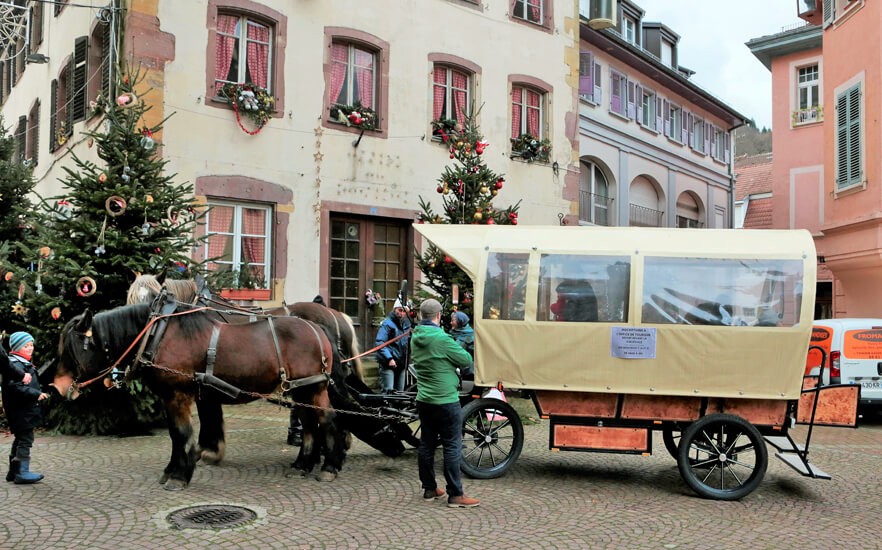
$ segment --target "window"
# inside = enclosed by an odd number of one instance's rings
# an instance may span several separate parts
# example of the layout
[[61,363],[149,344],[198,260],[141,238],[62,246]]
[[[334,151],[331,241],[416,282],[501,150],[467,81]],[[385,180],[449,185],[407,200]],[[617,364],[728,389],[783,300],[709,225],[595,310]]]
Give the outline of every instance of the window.
[[815,64],[810,66],[799,68],[797,76],[797,104],[798,108],[793,117],[794,124],[799,124],[813,122],[820,120],[819,97],[819,74],[818,65]]
[[600,104],[602,99],[601,96],[601,87],[602,77],[601,66],[595,59],[593,52],[580,52],[580,69],[579,92],[580,98],[588,101],[594,104]]
[[711,148],[710,153],[713,159],[723,162],[728,162],[729,158],[729,134],[720,128],[709,124],[710,132]]
[[569,254],[542,254],[540,260],[540,270],[538,290],[537,321],[576,322],[627,322],[630,280],[630,257],[592,256]]
[[54,15],[57,16],[60,14],[65,7],[69,0],[57,0],[54,2],[55,6],[54,11]]
[[537,138],[543,138],[543,112],[544,94],[537,90],[515,84],[512,88],[512,138],[516,138],[525,133]]
[[243,277],[256,281],[264,288],[270,288],[271,236],[272,211],[270,207],[247,203],[234,203],[209,200],[208,204],[209,208],[206,215],[207,235],[205,249],[209,270],[238,272],[237,279],[241,285]]
[[802,288],[803,262],[798,260],[681,258],[647,257],[644,261],[644,287],[642,301],[642,322],[665,324],[743,326],[793,326],[799,323]]
[[513,9],[513,15],[514,17],[538,24],[543,24],[544,18],[544,0],[514,0]]
[[359,102],[362,106],[376,111],[377,65],[376,54],[362,46],[335,42],[331,47],[331,69],[329,97],[331,104],[352,106]]
[[6,87],[6,61],[0,61],[0,107],[4,104],[7,96]]
[[666,40],[661,40],[661,60],[663,64],[669,67],[673,67],[673,44]]
[[20,116],[14,133],[15,143],[15,149],[14,160],[18,162],[23,162],[26,158],[27,134],[27,129],[28,121],[26,116]]
[[623,116],[627,116],[627,106],[628,102],[627,93],[627,80],[624,75],[611,69],[610,72],[610,111]]
[[471,75],[463,71],[451,67],[436,65],[433,74],[433,120],[452,119],[464,123],[471,103],[470,91],[471,87]]
[[579,220],[588,222],[603,226],[611,226],[610,213],[612,200],[609,196],[609,186],[606,178],[598,165],[589,161],[583,161],[581,165],[580,186]]
[[837,152],[836,161],[836,180],[837,190],[859,184],[862,180],[862,139],[861,116],[862,102],[861,84],[859,83],[837,96],[836,101],[836,114],[837,118],[836,131],[837,136],[836,141]]
[[506,320],[524,320],[525,312],[527,273],[529,255],[518,253],[498,253],[492,252],[488,254],[488,259],[483,296],[483,319]]
[[669,102],[665,99],[664,103],[665,107],[665,126],[664,130],[666,136],[678,142],[683,142],[683,111],[680,106]]
[[214,94],[219,95],[220,88],[229,83],[249,83],[272,91],[273,59],[273,27],[269,24],[244,15],[230,14],[219,14],[217,18]]
[[89,78],[87,98],[91,101],[100,95],[109,99],[116,96],[111,93],[111,72],[115,67],[113,60],[113,49],[111,44],[110,23],[99,21],[90,36],[88,59]]
[[638,122],[644,127],[653,130],[657,130],[656,109],[657,109],[655,93],[651,90],[640,88],[640,95],[638,107]]
[[30,53],[36,53],[42,43],[43,39],[44,2],[34,2],[30,9],[30,17],[31,21],[30,26]]
[[692,149],[703,154],[706,153],[706,140],[707,138],[705,125],[705,121],[697,116],[693,116],[691,139],[690,145]]
[[622,34],[626,41],[632,44],[637,44],[637,25],[636,21],[632,18],[624,15],[623,20],[623,30]]
[[697,199],[690,193],[686,192],[679,195],[676,205],[677,210],[676,223],[678,228],[699,228],[704,226],[700,221],[700,207]]

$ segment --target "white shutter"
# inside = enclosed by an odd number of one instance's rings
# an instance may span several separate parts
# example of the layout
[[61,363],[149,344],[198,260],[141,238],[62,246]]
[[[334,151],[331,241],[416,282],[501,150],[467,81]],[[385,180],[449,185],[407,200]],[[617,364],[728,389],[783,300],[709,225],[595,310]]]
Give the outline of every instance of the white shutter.
[[681,142],[685,145],[689,145],[689,139],[690,127],[689,122],[691,115],[685,109],[681,109]]
[[730,147],[731,149],[730,133],[726,131],[724,141],[724,161],[728,164],[730,161]]
[[692,113],[688,113],[687,118],[687,125],[686,123],[688,133],[687,140],[688,145],[694,149],[695,148],[694,137],[694,117]]
[[634,119],[636,115],[635,103],[635,86],[636,84],[632,81],[626,81],[627,96],[627,110],[626,114],[629,118]]
[[602,103],[602,72],[600,62],[599,64],[595,59],[593,68],[594,74],[594,83],[593,98],[595,103],[600,104]]
[[665,135],[668,136],[672,135],[671,128],[670,103],[666,100],[662,100],[662,106],[663,112],[662,114],[664,122],[663,130]]
[[635,118],[640,125],[643,121],[643,88],[639,85],[635,85],[635,103],[636,109]]
[[665,114],[664,106],[667,102],[663,100],[660,96],[656,96],[656,125],[655,129],[660,132],[664,131],[664,118]]
[[835,14],[835,0],[823,0],[822,6],[823,10],[823,21],[822,25],[825,28],[834,21]]
[[706,155],[710,153],[710,144],[711,124],[705,121],[704,126],[704,147],[703,151]]

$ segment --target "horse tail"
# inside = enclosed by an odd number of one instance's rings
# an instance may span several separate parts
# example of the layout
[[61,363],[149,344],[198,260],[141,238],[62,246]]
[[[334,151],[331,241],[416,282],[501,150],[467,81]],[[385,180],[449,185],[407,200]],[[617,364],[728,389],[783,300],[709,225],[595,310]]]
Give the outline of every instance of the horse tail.
[[130,287],[127,293],[127,305],[148,302],[154,297],[160,293],[162,289],[161,285],[155,275],[138,275]]
[[350,357],[356,357],[352,362],[353,364],[353,369],[360,380],[364,383],[364,368],[361,360],[358,356],[361,352],[359,340],[351,317],[345,313],[339,312],[345,323],[350,335]]

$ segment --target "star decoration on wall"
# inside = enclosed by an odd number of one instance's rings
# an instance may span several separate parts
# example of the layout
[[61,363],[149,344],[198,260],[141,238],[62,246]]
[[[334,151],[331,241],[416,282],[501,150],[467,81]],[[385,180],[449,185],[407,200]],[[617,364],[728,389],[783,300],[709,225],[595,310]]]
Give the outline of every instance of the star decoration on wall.
[[314,132],[315,136],[320,137],[323,135],[323,129],[321,126],[317,126],[314,130]]
[[322,162],[324,154],[319,151],[318,150],[315,154],[314,152],[314,158],[317,163],[318,163]]

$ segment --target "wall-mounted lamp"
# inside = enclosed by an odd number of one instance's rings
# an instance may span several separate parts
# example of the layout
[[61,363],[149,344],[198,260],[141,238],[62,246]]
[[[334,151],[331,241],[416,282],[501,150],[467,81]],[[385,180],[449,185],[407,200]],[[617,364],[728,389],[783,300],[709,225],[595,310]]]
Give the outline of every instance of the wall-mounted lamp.
[[43,54],[36,53],[32,53],[27,55],[25,59],[26,63],[44,64],[49,62],[49,57]]
[[558,176],[559,174],[559,164],[556,160],[552,165],[552,169],[555,176]]

